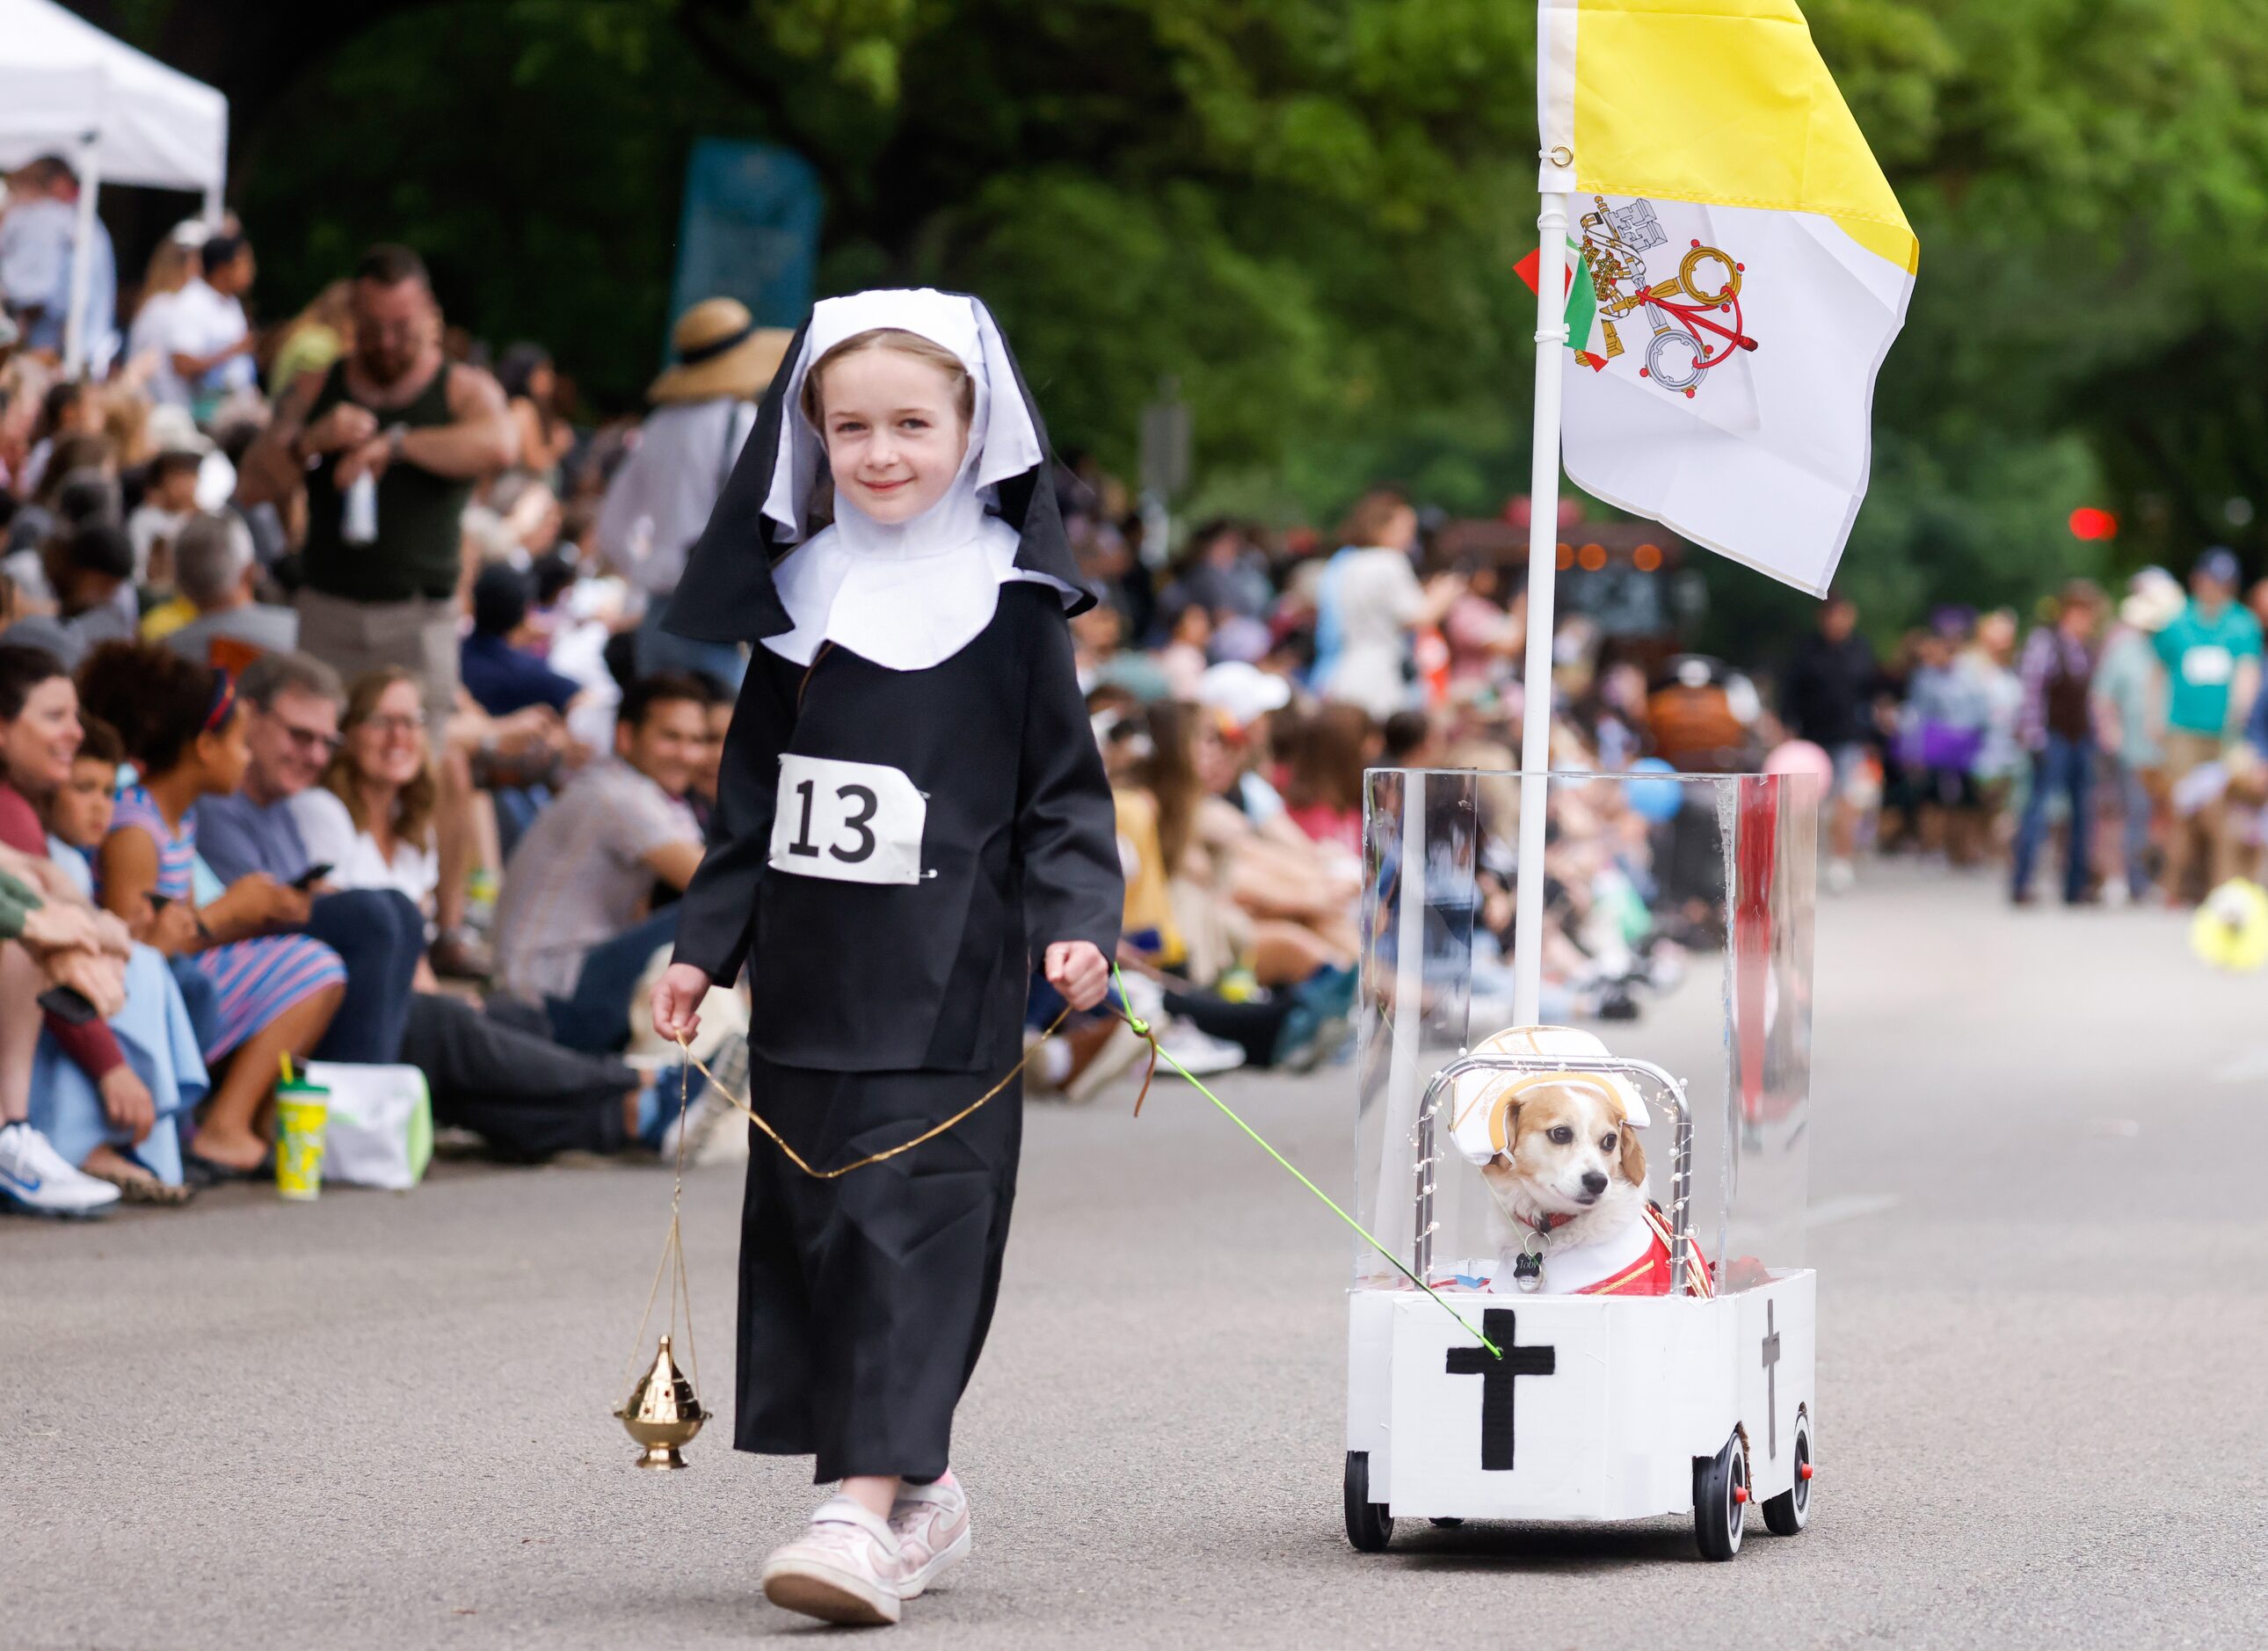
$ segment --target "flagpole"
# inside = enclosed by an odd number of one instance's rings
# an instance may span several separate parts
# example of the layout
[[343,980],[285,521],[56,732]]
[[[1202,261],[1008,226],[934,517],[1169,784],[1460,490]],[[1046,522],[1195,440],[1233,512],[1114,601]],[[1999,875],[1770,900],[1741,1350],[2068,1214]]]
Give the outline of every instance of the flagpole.
[[1514,1022],[1522,1026],[1539,1023],[1548,779],[1552,705],[1552,653],[1560,464],[1561,385],[1568,338],[1565,317],[1566,232],[1570,193],[1544,191],[1540,197],[1533,454],[1531,471],[1520,819],[1514,939]]

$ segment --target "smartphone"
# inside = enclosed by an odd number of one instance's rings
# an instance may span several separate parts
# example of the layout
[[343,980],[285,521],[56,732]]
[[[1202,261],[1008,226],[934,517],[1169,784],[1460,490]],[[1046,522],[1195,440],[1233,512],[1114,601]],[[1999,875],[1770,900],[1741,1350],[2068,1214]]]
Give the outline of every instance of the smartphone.
[[289,886],[296,891],[306,892],[327,877],[335,868],[331,863],[318,863],[308,867],[298,877],[293,880]]
[[173,896],[153,891],[144,895],[153,912],[161,912],[173,902]]
[[40,993],[36,1000],[40,1007],[49,1014],[69,1025],[83,1025],[98,1018],[95,1006],[82,993],[73,987],[56,985]]

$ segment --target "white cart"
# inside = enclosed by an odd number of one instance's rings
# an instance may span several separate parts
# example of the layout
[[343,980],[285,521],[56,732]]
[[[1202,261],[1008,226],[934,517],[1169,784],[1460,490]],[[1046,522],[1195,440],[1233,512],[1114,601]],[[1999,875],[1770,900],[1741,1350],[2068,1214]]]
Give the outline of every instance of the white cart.
[[[1808,1170],[1808,1016],[1816,783],[1793,777],[1716,776],[1682,780],[1687,807],[1657,834],[1655,866],[1687,884],[1670,892],[1693,918],[1695,970],[1723,965],[1721,1006],[1697,978],[1639,1026],[1597,1028],[1617,1053],[1600,1058],[1466,1052],[1503,1023],[1498,966],[1474,921],[1486,895],[1481,871],[1504,832],[1489,815],[1502,777],[1448,770],[1373,770],[1368,778],[1357,1206],[1363,1225],[1455,1310],[1416,1288],[1367,1243],[1359,1245],[1350,1308],[1345,1522],[1355,1548],[1383,1551],[1397,1519],[1624,1520],[1691,1513],[1703,1555],[1726,1560],[1738,1552],[1752,1506],[1776,1535],[1800,1533],[1808,1516],[1815,1445],[1815,1275],[1799,1264]],[[1638,1087],[1655,1121],[1647,1136],[1651,1189],[1671,1222],[1673,1294],[1654,1297],[1523,1294],[1487,1255],[1486,1191],[1477,1171],[1447,1147],[1446,1100],[1461,1074],[1564,1070],[1615,1072]],[[1697,1246],[1715,1269],[1713,1296],[1682,1294]],[[1555,774],[1554,788],[1617,782]],[[1628,1052],[1658,1043],[1673,1046],[1660,1063]]]

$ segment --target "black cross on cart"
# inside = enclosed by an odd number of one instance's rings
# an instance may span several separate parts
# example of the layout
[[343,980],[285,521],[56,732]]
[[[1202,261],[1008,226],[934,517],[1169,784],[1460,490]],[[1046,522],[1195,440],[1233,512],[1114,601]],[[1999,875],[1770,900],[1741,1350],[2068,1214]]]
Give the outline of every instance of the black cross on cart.
[[1481,1447],[1481,1467],[1485,1470],[1512,1471],[1515,1464],[1515,1382],[1521,1375],[1550,1375],[1556,1369],[1556,1349],[1547,1345],[1516,1346],[1516,1313],[1512,1309],[1489,1308],[1483,1313],[1483,1332],[1500,1351],[1500,1356],[1484,1346],[1450,1348],[1447,1355],[1446,1373],[1453,1375],[1478,1375],[1483,1378]]

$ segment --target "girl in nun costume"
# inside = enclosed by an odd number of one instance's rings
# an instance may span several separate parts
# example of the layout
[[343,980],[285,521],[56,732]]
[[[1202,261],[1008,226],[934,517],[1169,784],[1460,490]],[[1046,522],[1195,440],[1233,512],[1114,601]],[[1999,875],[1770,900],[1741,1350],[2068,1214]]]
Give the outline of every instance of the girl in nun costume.
[[[990,313],[976,299],[924,290],[872,291],[820,303],[791,351],[673,600],[666,628],[692,639],[756,645],[726,741],[711,846],[682,902],[674,961],[653,999],[657,1032],[689,1037],[705,991],[747,969],[754,997],[750,1085],[755,1108],[821,1172],[903,1143],[974,1102],[1018,1063],[1034,963],[1073,1009],[1101,1001],[1123,903],[1113,804],[1076,677],[1065,615],[1089,606],[1057,510],[1042,426]],[[952,1413],[980,1352],[996,1300],[1019,1155],[1021,1087],[1013,1080],[984,1107],[917,1148],[829,1181],[806,1176],[769,1139],[752,1140],[741,1249],[736,1446],[757,1453],[816,1456],[816,1482],[842,1481],[803,1534],[767,1559],[764,1591],[777,1604],[836,1622],[886,1623],[968,1548],[968,1499],[947,1468]],[[831,481],[832,525],[813,520]]]

